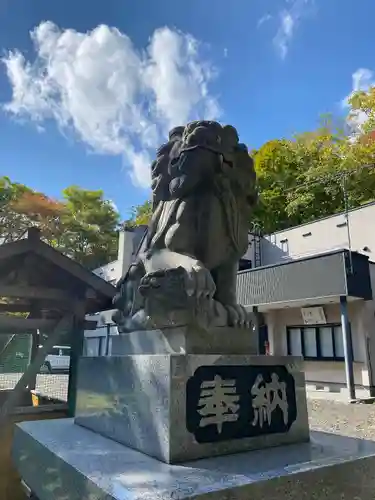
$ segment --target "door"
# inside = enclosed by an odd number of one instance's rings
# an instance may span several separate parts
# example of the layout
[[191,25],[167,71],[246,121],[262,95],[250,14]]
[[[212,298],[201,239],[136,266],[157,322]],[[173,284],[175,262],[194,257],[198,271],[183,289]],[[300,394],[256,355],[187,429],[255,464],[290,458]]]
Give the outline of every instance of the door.
[[266,324],[262,324],[264,325],[259,326],[259,336],[258,343],[259,341],[258,347],[258,351],[260,355],[265,355],[266,353],[268,341],[268,328]]

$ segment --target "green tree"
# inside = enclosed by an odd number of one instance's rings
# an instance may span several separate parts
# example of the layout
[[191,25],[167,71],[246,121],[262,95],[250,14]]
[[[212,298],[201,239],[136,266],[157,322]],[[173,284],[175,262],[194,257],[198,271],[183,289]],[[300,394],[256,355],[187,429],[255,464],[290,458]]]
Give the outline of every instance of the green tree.
[[[4,243],[17,240],[22,237],[25,231],[24,224],[24,220],[13,209],[13,205],[18,199],[20,195],[20,185],[12,182],[9,177],[4,176],[0,178],[0,243]],[[26,186],[22,186],[26,189]]]
[[291,219],[298,217],[298,223],[308,222],[322,216],[334,213],[343,209],[343,200],[340,177],[345,167],[345,147],[347,143],[347,139],[341,130],[335,130],[331,124],[325,123],[312,132],[298,135],[290,142],[298,175],[297,187],[288,193],[288,200],[286,210]]
[[118,242],[117,231],[119,227],[120,217],[110,201],[106,200],[102,191],[92,191],[73,186],[66,188],[63,192],[63,199],[59,202],[22,184],[11,181],[9,177],[1,177],[0,182],[0,242],[5,243],[18,240],[23,237],[30,226],[36,226],[41,230],[43,239],[63,253],[90,269],[93,269],[116,259]]
[[291,141],[283,140],[272,140],[265,143],[259,150],[252,153],[254,158],[255,167],[257,176],[258,187],[260,194],[258,205],[255,209],[252,217],[261,227],[263,232],[267,233],[299,223],[298,216],[292,218],[288,211],[288,202],[290,194],[290,190],[294,188],[298,185],[300,174],[299,165],[292,147]]
[[372,87],[366,91],[358,91],[353,93],[349,99],[349,103],[350,109],[349,114],[349,118],[356,119],[360,118],[361,125],[361,129],[364,134],[375,130],[375,87]]
[[344,188],[347,194],[350,209],[374,199],[375,191],[375,173],[374,164],[375,142],[372,134],[365,134],[355,140],[346,134],[344,128],[326,116],[324,120],[316,130],[298,135],[291,139],[270,141],[263,145],[254,155],[260,194],[260,202],[254,215],[266,234],[344,210]]
[[62,219],[61,232],[55,244],[67,255],[89,269],[94,269],[116,259],[118,240],[117,233],[119,226],[120,218],[119,214],[114,208],[112,203],[104,198],[103,190],[90,191],[73,185],[63,190],[63,199],[66,210]]
[[152,214],[152,203],[150,200],[146,200],[143,204],[138,205],[132,208],[131,217],[123,223],[125,227],[132,227],[142,225],[148,225]]
[[348,165],[350,162],[350,167],[351,175],[348,181],[350,202],[354,204],[361,204],[373,200],[375,196],[375,92],[375,87],[372,87],[366,91],[360,91],[353,93],[349,100],[350,111],[349,112],[349,121],[355,119],[360,126],[357,130],[357,135],[356,139],[351,141],[351,146],[348,156]]

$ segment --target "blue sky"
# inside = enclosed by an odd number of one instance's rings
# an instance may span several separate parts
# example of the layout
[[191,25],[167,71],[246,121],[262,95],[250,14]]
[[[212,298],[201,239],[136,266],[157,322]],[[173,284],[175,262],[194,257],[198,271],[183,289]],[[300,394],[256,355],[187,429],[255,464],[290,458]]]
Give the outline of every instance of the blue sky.
[[321,113],[329,112],[342,113],[341,101],[356,87],[365,87],[373,81],[375,33],[372,26],[375,15],[375,1],[369,0],[314,0],[215,0],[192,0],[185,2],[174,0],[119,0],[93,1],[0,0],[0,44],[4,58],[0,71],[0,172],[56,198],[67,185],[76,184],[89,189],[102,188],[126,218],[130,207],[147,199],[148,165],[156,145],[164,139],[167,128],[187,118],[219,116],[219,120],[236,126],[244,143],[255,148],[270,139],[291,135],[314,127]]

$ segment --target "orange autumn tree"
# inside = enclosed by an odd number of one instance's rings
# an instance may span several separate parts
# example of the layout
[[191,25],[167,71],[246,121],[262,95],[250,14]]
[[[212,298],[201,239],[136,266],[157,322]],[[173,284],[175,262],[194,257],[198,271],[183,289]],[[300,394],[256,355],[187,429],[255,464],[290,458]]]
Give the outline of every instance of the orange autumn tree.
[[61,200],[55,200],[22,184],[13,182],[7,177],[0,177],[0,244],[19,240],[23,237],[30,226],[37,226],[41,231],[43,240],[89,269],[94,269],[116,259],[117,255],[118,236],[117,232],[120,225],[120,215],[111,202],[104,197],[104,192],[100,190],[94,191],[84,189],[77,186],[71,186],[63,190]]
[[20,197],[13,201],[10,205],[14,212],[29,226],[36,226],[41,230],[42,238],[52,244],[56,244],[62,233],[62,217],[66,211],[64,204],[50,198],[44,194],[33,191],[25,191]]
[[51,242],[56,239],[61,231],[61,218],[65,210],[65,205],[31,189],[20,183],[12,182],[9,177],[0,177],[0,242],[5,243],[18,240],[23,237],[29,226],[36,226],[40,228],[43,236],[47,241]]
[[62,218],[66,211],[66,206],[62,203],[46,196],[43,193],[27,190],[14,200],[10,204],[11,209],[23,219],[28,226],[37,226],[41,231],[43,239],[52,244],[57,244],[63,231],[62,226]]
[[9,177],[0,177],[0,243],[6,243],[19,240],[25,233],[30,225],[37,225],[48,237],[51,235],[52,225],[56,222],[56,218],[59,216],[60,208],[57,204],[43,195],[34,191],[23,184],[12,182]]

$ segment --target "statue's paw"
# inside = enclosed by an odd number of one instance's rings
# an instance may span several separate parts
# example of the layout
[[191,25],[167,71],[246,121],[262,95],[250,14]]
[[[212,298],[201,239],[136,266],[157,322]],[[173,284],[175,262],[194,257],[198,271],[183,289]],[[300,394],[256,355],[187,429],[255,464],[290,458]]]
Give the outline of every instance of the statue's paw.
[[198,265],[194,265],[190,271],[186,271],[186,293],[190,296],[194,296],[198,298],[203,298],[212,299],[214,295],[216,290],[216,286],[211,274],[209,270],[202,266]]
[[159,306],[162,302],[164,306],[171,309],[183,307],[186,301],[185,270],[181,267],[174,268],[156,271],[149,273],[142,278],[138,289],[141,296],[148,301],[148,309],[150,306],[150,300],[154,305],[158,302]]
[[225,304],[225,308],[228,314],[228,325],[234,327],[245,328],[249,329],[252,325],[252,313],[249,313],[242,305],[238,304]]

